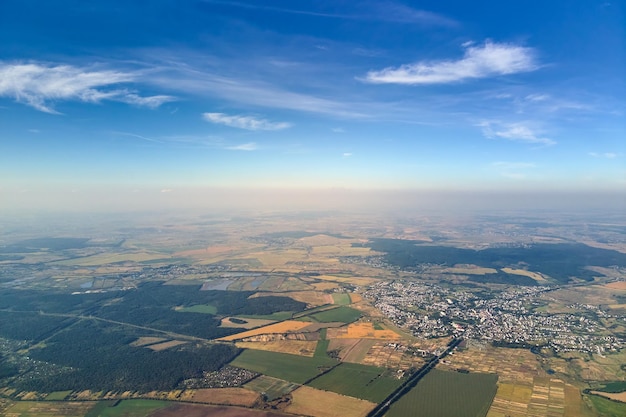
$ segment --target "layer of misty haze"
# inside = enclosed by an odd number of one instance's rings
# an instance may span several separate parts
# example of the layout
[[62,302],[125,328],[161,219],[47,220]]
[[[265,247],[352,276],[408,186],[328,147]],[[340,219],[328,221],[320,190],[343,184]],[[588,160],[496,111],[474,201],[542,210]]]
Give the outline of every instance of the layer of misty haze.
[[0,191],[0,213],[13,216],[50,212],[55,213],[101,213],[178,212],[206,213],[242,211],[259,213],[269,211],[335,210],[351,212],[376,213],[410,212],[447,214],[481,212],[527,211],[531,212],[554,211],[565,213],[626,213],[626,194],[613,192],[537,191],[470,191],[396,190],[372,191],[340,189],[315,190],[309,189],[237,189],[195,188],[160,189],[118,189],[94,188],[89,189],[65,191],[47,190],[25,190],[21,192]]

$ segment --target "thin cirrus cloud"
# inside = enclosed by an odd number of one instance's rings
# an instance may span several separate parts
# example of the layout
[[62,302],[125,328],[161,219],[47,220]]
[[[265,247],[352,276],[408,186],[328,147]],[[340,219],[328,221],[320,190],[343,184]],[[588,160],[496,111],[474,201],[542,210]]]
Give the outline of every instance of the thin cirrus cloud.
[[176,100],[173,96],[159,95],[143,97],[131,90],[124,88],[116,88],[121,84],[133,82],[139,77],[136,73],[111,70],[98,70],[67,65],[55,65],[39,63],[0,63],[0,97],[8,97],[41,111],[54,114],[60,114],[51,103],[59,101],[76,101],[96,103],[106,100],[116,101],[134,105],[155,108],[166,102]]
[[254,151],[258,149],[257,143],[251,142],[250,143],[246,143],[233,146],[226,147],[225,149],[229,150],[242,151]]
[[589,155],[595,158],[600,158],[613,159],[619,157],[617,156],[621,156],[617,153],[611,152],[600,153],[596,152],[590,152]]
[[268,131],[273,131],[286,129],[291,127],[293,124],[286,122],[272,122],[265,119],[261,119],[250,116],[238,115],[229,115],[222,113],[203,113],[203,117],[206,121],[231,127],[255,131],[263,130]]
[[526,123],[519,122],[515,123],[505,123],[497,121],[484,121],[478,124],[482,129],[484,136],[491,139],[499,138],[514,141],[538,144],[546,146],[555,145],[557,142],[547,137],[544,137],[538,129],[533,127]]
[[456,60],[422,61],[403,65],[399,67],[390,67],[377,71],[369,71],[363,81],[371,83],[383,83],[416,85],[454,83],[470,79],[477,79],[510,74],[533,71],[539,67],[536,61],[534,48],[506,43],[495,43],[487,40],[483,45],[474,46],[470,43],[464,44],[465,52],[463,58]]

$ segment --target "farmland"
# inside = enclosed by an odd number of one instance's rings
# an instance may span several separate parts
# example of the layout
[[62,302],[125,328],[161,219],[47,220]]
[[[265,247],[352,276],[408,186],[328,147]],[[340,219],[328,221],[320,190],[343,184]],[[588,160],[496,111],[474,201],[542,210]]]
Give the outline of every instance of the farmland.
[[256,403],[260,396],[254,391],[242,388],[212,388],[210,389],[201,389],[193,390],[189,400],[195,402],[224,405],[234,405],[247,407],[251,407]]
[[366,400],[373,402],[381,402],[399,386],[403,381],[395,377],[388,371],[384,368],[380,368],[350,363],[342,363],[327,373],[311,381],[308,385],[312,387]]
[[626,403],[622,403],[598,396],[592,395],[587,396],[592,403],[595,409],[599,411],[603,417],[623,417],[626,413]]
[[324,357],[306,357],[294,355],[256,350],[245,350],[231,362],[231,365],[247,369],[277,378],[301,384],[319,374],[323,371],[338,364],[335,360]]
[[[550,276],[541,267],[543,259],[526,259],[528,245],[549,240],[544,236],[527,238],[516,229],[513,239],[492,231],[483,241],[452,227],[446,229],[443,248],[417,225],[398,225],[387,219],[353,227],[331,216],[319,224],[287,220],[280,217],[280,229],[275,219],[224,221],[217,226],[186,226],[141,232],[121,246],[100,247],[95,239],[57,250],[40,248],[35,252],[17,254],[25,259],[0,261],[0,375],[7,375],[0,390],[0,415],[115,415],[188,415],[279,416],[282,411],[313,416],[364,415],[405,379],[411,369],[419,368],[457,336],[467,342],[440,361],[432,375],[445,374],[482,390],[473,396],[486,405],[488,386],[495,394],[488,417],[564,416],[585,417],[621,412],[618,405],[582,389],[602,390],[601,384],[626,379],[626,350],[618,348],[626,331],[620,308],[626,305],[626,270],[619,265],[578,269],[571,281]],[[523,317],[535,313],[580,325],[577,341],[596,334],[615,342],[616,350],[553,352],[547,344],[531,350],[531,344],[510,345],[487,342],[468,331],[506,316]],[[389,238],[415,256],[406,269],[388,261],[402,255],[370,251],[371,237]],[[431,381],[428,396],[449,407],[443,411],[455,416],[458,399],[445,396],[455,392],[462,396],[473,395]],[[410,394],[403,399],[414,403],[395,415],[414,415],[413,407],[437,416],[437,408]],[[531,289],[500,283],[468,281],[468,277],[495,277],[533,281]],[[233,385],[211,385],[234,380],[223,366],[228,363],[263,374],[237,379]],[[267,411],[185,404],[184,402],[233,404]],[[556,340],[563,332],[555,323],[543,322]],[[134,399],[166,400],[168,405],[153,411],[154,402],[142,403]],[[401,312],[393,309],[405,306],[386,296],[404,297],[408,305]],[[510,254],[509,262],[495,260],[497,252]],[[422,287],[414,293],[406,293],[408,282]],[[121,242],[112,228],[109,246]],[[405,244],[399,237],[431,242]],[[441,264],[424,263],[431,253]],[[483,314],[471,317],[463,313],[480,309]],[[508,326],[506,332],[525,331],[519,326]],[[563,246],[545,247],[539,249],[565,250]],[[425,377],[415,389],[424,389]]]
[[82,417],[97,403],[93,402],[56,402],[28,401],[18,401],[11,405],[4,415],[14,417]]
[[269,341],[239,342],[235,343],[238,348],[260,350],[298,355],[312,357],[316,349],[318,343],[317,341],[297,340],[271,340]]
[[496,392],[497,375],[487,374],[462,373],[442,371],[435,369],[430,372],[411,390],[392,405],[386,416],[391,417],[404,417],[409,415],[431,417],[477,417],[486,415]]
[[143,417],[156,410],[166,407],[172,403],[164,401],[135,399],[133,400],[124,400],[113,406],[108,406],[111,403],[103,402],[108,405],[101,408],[99,407],[92,411],[98,411],[94,413],[90,413],[85,417]]
[[279,334],[291,332],[295,332],[309,325],[307,322],[295,321],[284,321],[248,331],[247,331],[230,336],[224,337],[218,340],[229,341],[240,340],[254,336],[266,334]]
[[357,320],[361,317],[362,313],[358,310],[349,307],[341,306],[336,308],[324,311],[310,315],[311,318],[319,322],[327,323],[328,322],[340,322],[349,323],[353,322]]
[[401,338],[398,334],[391,330],[382,329],[375,329],[373,322],[362,322],[360,323],[352,323],[345,327],[331,330],[329,334],[329,338],[338,338],[361,339],[397,340]]
[[375,404],[364,400],[348,397],[334,393],[315,389],[307,386],[303,386],[292,392],[293,402],[284,410],[289,413],[321,417],[334,417],[338,416],[347,417],[365,417],[369,411],[374,408]]
[[270,401],[272,401],[289,393],[299,387],[300,385],[283,380],[263,375],[262,375],[245,384],[246,388],[262,394]]

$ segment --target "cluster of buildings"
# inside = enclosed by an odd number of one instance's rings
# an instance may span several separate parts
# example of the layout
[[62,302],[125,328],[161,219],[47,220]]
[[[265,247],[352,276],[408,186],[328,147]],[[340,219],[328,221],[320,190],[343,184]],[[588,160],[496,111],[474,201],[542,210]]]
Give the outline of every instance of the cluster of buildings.
[[219,388],[236,387],[240,386],[259,375],[260,374],[248,370],[227,365],[216,371],[208,372],[203,372],[203,376],[200,378],[195,378],[187,379],[182,382],[182,386],[188,389],[211,388]]
[[576,351],[600,354],[626,348],[626,341],[622,338],[608,334],[600,320],[608,314],[596,306],[576,305],[580,313],[544,313],[539,307],[546,303],[538,299],[541,294],[552,289],[548,287],[517,287],[503,291],[489,290],[473,292],[426,283],[407,281],[381,281],[368,289],[364,294],[390,319],[397,325],[409,329],[418,337],[432,338],[449,336],[488,341],[513,346],[548,346],[557,352]]

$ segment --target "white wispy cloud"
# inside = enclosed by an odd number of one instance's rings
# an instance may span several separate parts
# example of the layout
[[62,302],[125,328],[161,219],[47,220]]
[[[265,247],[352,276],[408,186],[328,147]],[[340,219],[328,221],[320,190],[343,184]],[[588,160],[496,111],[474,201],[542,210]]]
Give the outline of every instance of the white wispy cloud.
[[530,94],[525,97],[525,100],[533,102],[544,101],[549,99],[550,97],[549,95],[545,94]]
[[620,154],[611,152],[600,153],[594,152],[590,152],[589,155],[595,158],[601,158],[612,159],[616,158],[620,156]]
[[252,142],[248,143],[242,144],[239,145],[225,147],[229,150],[244,151],[253,151],[258,149],[258,147],[256,143]]
[[222,113],[203,113],[203,118],[207,121],[232,127],[255,131],[262,130],[268,130],[270,131],[287,129],[293,125],[287,122],[272,122],[265,119],[261,119],[250,116],[238,115],[229,115]]
[[135,138],[150,142],[161,143],[164,141],[151,138],[137,134],[127,132],[115,131],[110,132],[115,135],[122,136],[132,137]]
[[[217,4],[262,11],[266,11],[300,15],[314,16],[324,18],[355,20],[365,20],[386,21],[398,23],[410,23],[434,26],[458,26],[457,22],[450,18],[430,11],[415,9],[405,5],[391,1],[361,1],[357,9],[350,7],[343,12],[334,9],[326,11],[323,9],[315,10],[311,10],[271,6],[272,5],[246,3],[230,0],[204,0],[205,3]],[[337,4],[341,7],[341,2]]]
[[411,85],[452,83],[470,79],[474,79],[532,71],[539,67],[536,61],[534,48],[506,43],[496,43],[487,40],[483,45],[464,44],[465,52],[463,58],[456,60],[421,61],[396,67],[390,67],[377,71],[369,71],[363,81],[373,83],[383,83],[406,84]]
[[341,155],[345,158],[348,158],[352,156],[353,154],[349,152],[346,152]]
[[550,138],[543,136],[541,131],[533,126],[529,123],[522,122],[512,123],[507,123],[496,121],[484,121],[478,124],[482,129],[484,136],[488,138],[500,138],[508,140],[538,144],[546,146],[555,145],[557,142]]
[[340,127],[335,127],[337,128],[331,128],[331,131],[335,133],[344,133],[346,132],[345,129],[344,129]]
[[159,95],[142,97],[134,93],[130,93],[126,92],[125,94],[121,94],[116,100],[135,105],[139,106],[143,106],[151,108],[156,108],[160,106],[164,103],[177,100],[174,97],[165,95]]
[[95,103],[105,100],[114,100],[136,105],[154,108],[167,101],[174,101],[174,97],[162,95],[143,97],[132,91],[125,88],[116,88],[121,84],[133,82],[139,78],[139,73],[104,69],[83,68],[69,65],[59,65],[43,63],[10,63],[0,62],[0,96],[12,98],[18,102],[28,105],[38,110],[49,113],[60,114],[55,109],[53,103],[59,101],[77,101]]

